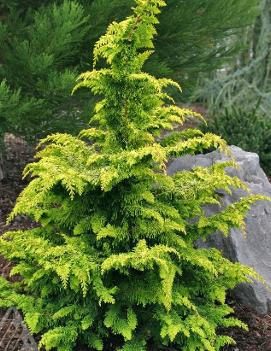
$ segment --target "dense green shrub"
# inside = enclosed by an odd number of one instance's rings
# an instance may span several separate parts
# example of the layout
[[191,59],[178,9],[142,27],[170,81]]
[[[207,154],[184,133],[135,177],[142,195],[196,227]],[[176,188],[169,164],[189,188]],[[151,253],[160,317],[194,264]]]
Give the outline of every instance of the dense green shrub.
[[[78,67],[79,61],[76,65],[73,60],[78,60],[79,53],[89,28],[88,17],[85,13],[84,8],[76,2],[66,0],[58,4],[53,4],[31,11],[23,16],[14,11],[9,15],[0,27],[0,44],[2,65],[0,67],[0,81],[7,83],[11,94],[20,95],[17,105],[18,110],[25,109],[25,104],[32,107],[22,116],[19,112],[16,116],[11,108],[9,120],[12,124],[5,126],[5,131],[11,132],[15,130],[19,133],[31,139],[43,136],[49,132],[62,131],[76,132],[80,129],[78,125],[84,121],[82,117],[80,122],[79,117],[82,113],[86,104],[89,108],[90,103],[84,94],[72,98],[71,93],[75,80],[79,73]],[[8,113],[9,104],[5,108]],[[35,108],[38,103],[39,109]]]
[[210,120],[207,126],[203,126],[203,130],[213,132],[221,136],[230,144],[238,146],[247,151],[255,152],[259,155],[261,164],[268,175],[271,175],[271,121],[265,117],[254,111],[248,112],[237,109],[230,111],[226,111],[223,115],[210,119]]
[[[35,110],[35,113],[39,113],[41,109],[41,101],[34,99],[29,99],[24,101],[21,96],[20,90],[12,91],[5,81],[1,81],[0,84],[0,136],[1,138],[5,131],[14,132],[16,133],[19,129],[20,121],[29,118],[28,125],[31,124],[31,115]],[[35,121],[32,122],[35,123]]]
[[48,350],[70,351],[79,342],[99,350],[112,343],[124,351],[144,351],[149,340],[156,345],[169,345],[185,351],[219,350],[223,345],[234,342],[230,337],[217,335],[217,327],[244,326],[240,321],[228,316],[233,310],[225,303],[226,290],[250,279],[246,275],[257,276],[251,269],[224,259],[216,249],[195,249],[194,242],[219,229],[227,234],[232,226],[244,228],[244,215],[252,203],[262,197],[249,196],[207,218],[201,206],[208,203],[220,204],[217,188],[230,191],[230,187],[245,187],[238,178],[227,176],[224,169],[229,163],[182,172],[171,177],[166,174],[166,162],[169,157],[198,153],[211,148],[227,149],[225,142],[218,136],[194,130],[177,132],[159,142],[163,129],[172,129],[175,123],[183,123],[186,116],[196,114],[175,105],[165,91],[168,86],[180,87],[170,79],[158,79],[142,71],[142,66],[153,51],[153,40],[159,7],[165,5],[164,0],[137,0],[133,15],[119,23],[114,22],[96,44],[94,51],[95,65],[100,58],[106,64],[106,68],[97,68],[80,76],[76,91],[81,86],[104,98],[96,105],[90,128],[82,131],[78,137],[65,134],[52,135],[42,141],[43,148],[37,155],[38,161],[27,166],[24,175],[32,174],[33,179],[19,197],[10,219],[19,214],[26,214],[41,225],[37,228],[24,231],[8,232],[0,239],[0,253],[15,263],[11,274],[20,274],[24,279],[14,284],[0,278],[0,307],[15,306],[23,312],[24,318],[32,333],[40,333],[40,344]]

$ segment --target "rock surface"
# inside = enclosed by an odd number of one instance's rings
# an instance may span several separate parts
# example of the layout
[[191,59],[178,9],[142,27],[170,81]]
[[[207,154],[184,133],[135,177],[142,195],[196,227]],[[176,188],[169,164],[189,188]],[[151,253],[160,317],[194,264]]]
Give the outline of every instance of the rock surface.
[[[265,314],[271,311],[271,203],[265,201],[255,203],[247,216],[246,222],[247,226],[247,238],[244,237],[240,230],[232,229],[229,237],[225,237],[220,233],[216,233],[212,235],[203,243],[199,243],[200,246],[215,247],[222,251],[225,256],[231,260],[237,262],[250,266],[263,276],[268,286],[270,286],[270,291],[262,284],[258,282],[251,284],[243,284],[236,288],[234,292],[236,296],[241,302],[254,308],[258,313]],[[227,172],[231,175],[236,175],[248,185],[252,193],[271,196],[271,185],[267,177],[259,165],[259,158],[257,154],[244,151],[237,147],[231,145],[231,151],[239,166],[238,169],[229,168]],[[216,151],[205,155],[189,156],[174,159],[168,166],[168,174],[173,174],[178,171],[183,170],[189,170],[197,166],[207,167],[217,162],[225,162],[228,158],[219,152]],[[232,195],[225,194],[223,201],[225,205],[229,205],[245,195],[244,191],[238,189],[233,191]],[[206,209],[209,215],[216,213],[217,208],[208,205]]]

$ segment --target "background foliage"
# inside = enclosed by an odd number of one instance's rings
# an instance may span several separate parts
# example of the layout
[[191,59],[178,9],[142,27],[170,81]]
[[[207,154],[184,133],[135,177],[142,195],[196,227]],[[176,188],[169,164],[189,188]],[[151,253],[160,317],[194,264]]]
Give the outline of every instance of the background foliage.
[[271,59],[270,55],[271,49],[271,0],[261,0],[260,7],[261,13],[256,19],[253,25],[247,28],[240,39],[242,40],[246,49],[241,52],[236,58],[235,64],[224,68],[224,72],[218,72],[213,79],[206,82],[201,91],[201,97],[203,97],[212,111],[215,112],[224,107],[230,110],[240,106],[245,111],[250,111],[256,109],[264,116],[270,119],[271,103]]
[[[11,132],[18,132],[33,139],[54,130],[75,130],[79,127],[76,124],[79,113],[85,107],[77,104],[84,101],[79,97],[74,99],[70,93],[78,72],[77,68],[74,63],[78,58],[82,42],[86,37],[88,26],[88,18],[84,13],[83,7],[73,2],[65,1],[60,5],[51,4],[46,7],[42,7],[37,11],[30,11],[23,15],[18,11],[11,10],[1,28],[1,56],[2,64],[0,68],[0,75],[3,79],[1,87],[1,100],[6,110],[10,104],[11,114],[3,116],[5,129]],[[15,110],[19,110],[16,116],[14,114]],[[18,105],[14,111],[14,104]]]
[[264,117],[256,111],[247,112],[241,109],[231,109],[216,115],[216,117],[208,121],[208,125],[202,125],[202,130],[206,132],[209,131],[222,136],[229,144],[238,146],[247,151],[254,152],[259,155],[261,165],[265,172],[270,176],[271,174],[271,120]]
[[271,27],[271,0],[260,0],[260,13],[255,20],[253,24],[236,37],[244,44],[244,49],[240,51],[231,64],[224,65],[222,70],[214,71],[209,79],[205,80],[197,89],[195,95],[197,100],[204,104],[207,108],[210,119],[210,123],[209,130],[218,133],[230,143],[240,146],[246,150],[258,153],[264,170],[270,175],[271,171],[271,150],[270,146],[271,114]]
[[271,118],[271,34],[271,0],[261,0],[260,5],[261,13],[256,19],[253,25],[248,28],[239,36],[239,40],[244,43],[244,48],[235,59],[232,65],[225,66],[223,72],[216,72],[213,79],[206,81],[201,90],[200,95],[207,104],[210,111],[214,114],[223,109],[231,110],[237,108],[247,112],[255,110],[264,117]]
[[[94,102],[82,92],[75,97],[69,96],[76,76],[83,70],[91,68],[91,51],[98,37],[103,33],[110,22],[124,17],[131,12],[130,8],[135,2],[131,0],[117,0],[65,1],[1,0],[0,49],[1,55],[0,80],[5,81],[1,88],[0,103],[6,104],[5,112],[1,116],[1,130],[20,133],[32,139],[54,131],[67,131],[75,133],[89,118],[89,111]],[[183,100],[192,93],[200,75],[205,75],[232,57],[238,46],[236,40],[228,40],[253,21],[257,12],[257,0],[233,0],[225,2],[224,0],[184,1],[168,0],[168,6],[160,17],[159,34],[155,43],[156,51],[145,69],[160,76],[169,75],[183,84],[184,89]],[[14,96],[17,96],[18,115],[14,116],[14,102],[5,103],[5,101],[14,101]],[[8,106],[11,106],[11,113],[6,113]]]

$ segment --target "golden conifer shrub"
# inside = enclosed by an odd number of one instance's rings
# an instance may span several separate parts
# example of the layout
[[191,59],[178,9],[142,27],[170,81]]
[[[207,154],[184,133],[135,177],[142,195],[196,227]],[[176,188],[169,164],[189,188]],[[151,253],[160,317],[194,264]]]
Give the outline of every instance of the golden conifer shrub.
[[43,147],[37,154],[38,161],[27,166],[23,175],[32,175],[32,180],[19,197],[9,220],[23,213],[40,224],[37,228],[22,231],[8,232],[0,239],[0,253],[15,263],[12,274],[20,274],[23,280],[14,284],[0,278],[0,307],[15,306],[23,312],[25,321],[33,334],[41,334],[40,345],[48,350],[71,351],[80,343],[100,351],[112,342],[122,351],[146,351],[148,341],[157,346],[166,345],[185,351],[214,351],[234,341],[229,337],[218,335],[217,327],[244,326],[240,321],[228,316],[233,310],[225,303],[226,291],[256,275],[251,269],[227,260],[215,249],[195,248],[195,241],[219,230],[227,235],[231,227],[244,227],[244,215],[254,201],[259,200],[260,196],[248,196],[211,217],[205,215],[203,204],[221,204],[217,189],[229,191],[233,187],[245,187],[237,178],[229,176],[224,172],[229,163],[180,172],[171,177],[166,174],[166,161],[172,157],[198,153],[212,149],[226,150],[226,143],[218,136],[192,129],[171,133],[168,137],[159,138],[163,130],[172,130],[176,124],[183,124],[187,116],[198,115],[175,105],[167,90],[169,86],[181,88],[169,79],[157,79],[143,71],[143,65],[153,51],[153,41],[159,8],[165,5],[164,0],[137,0],[133,15],[119,23],[112,23],[94,47],[94,70],[80,75],[76,88],[88,88],[102,99],[97,104],[88,129],[81,132],[78,137],[65,134],[55,134],[41,141]]

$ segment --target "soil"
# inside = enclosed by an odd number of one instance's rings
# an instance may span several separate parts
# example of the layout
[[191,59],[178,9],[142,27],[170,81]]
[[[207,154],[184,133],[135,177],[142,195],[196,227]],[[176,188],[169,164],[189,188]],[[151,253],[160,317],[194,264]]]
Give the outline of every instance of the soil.
[[234,317],[236,317],[244,322],[248,325],[249,331],[247,332],[239,328],[235,328],[227,329],[224,333],[232,337],[236,342],[236,346],[225,347],[222,351],[271,351],[271,314],[263,315],[263,316],[258,314],[252,309],[239,303],[235,300],[229,299],[228,304],[232,306],[235,312]]
[[[35,224],[23,215],[15,219],[11,224],[7,225],[5,223],[8,215],[12,209],[18,195],[27,184],[27,180],[22,180],[21,176],[24,166],[33,160],[34,149],[30,147],[21,139],[15,137],[9,134],[5,136],[6,150],[5,172],[6,174],[5,178],[0,184],[0,234],[10,230],[19,229],[23,229],[35,226]],[[249,327],[249,333],[238,328],[227,329],[224,333],[233,337],[236,341],[236,345],[232,347],[225,347],[222,351],[271,351],[271,315],[262,316],[256,313],[251,309],[230,298],[229,303],[235,309],[235,317],[245,322]],[[0,256],[0,274],[7,277],[12,266],[7,260]],[[1,332],[0,334],[0,350],[14,350],[12,349],[6,349],[6,345],[1,344]],[[5,312],[0,310],[0,324]],[[12,280],[18,280],[20,277],[13,277]],[[76,351],[82,351],[87,349],[81,348]],[[150,351],[158,351],[151,348]],[[17,348],[16,350],[22,350],[22,348]]]
[[5,178],[0,182],[0,235],[7,231],[12,230],[23,229],[31,227],[34,225],[26,216],[19,216],[7,226],[6,224],[6,220],[14,205],[16,199],[27,183],[27,180],[22,180],[22,173],[26,164],[33,161],[34,148],[29,146],[22,138],[18,138],[11,134],[6,134],[5,137],[4,169]]

